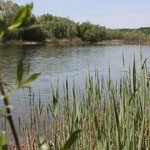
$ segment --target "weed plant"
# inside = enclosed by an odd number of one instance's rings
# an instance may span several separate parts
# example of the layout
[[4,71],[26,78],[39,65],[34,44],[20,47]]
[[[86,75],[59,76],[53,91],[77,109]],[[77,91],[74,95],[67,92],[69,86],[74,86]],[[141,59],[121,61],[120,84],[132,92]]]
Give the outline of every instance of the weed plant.
[[86,78],[85,89],[82,93],[81,91],[76,92],[75,87],[75,83],[73,83],[72,90],[72,98],[69,98],[68,80],[64,87],[63,99],[60,98],[59,93],[59,82],[55,91],[51,85],[51,98],[46,100],[48,101],[43,104],[40,96],[38,104],[36,106],[33,97],[25,114],[21,113],[22,108],[20,107],[21,122],[23,126],[22,131],[27,142],[25,146],[29,149],[38,149],[38,140],[42,135],[50,149],[62,149],[62,145],[64,145],[70,136],[77,131],[81,131],[79,136],[71,148],[71,149],[82,150],[91,150],[96,149],[100,150],[104,149],[121,150],[121,149],[128,150],[142,150],[150,149],[150,90],[148,73],[146,65],[146,58],[142,63],[142,53],[141,56],[141,69],[138,75],[136,69],[135,58],[133,61],[133,66],[131,70],[128,66],[128,72],[122,76],[119,81],[114,82],[111,78],[111,74],[109,69],[109,76],[105,81],[104,77],[99,75],[98,70],[95,71],[95,76],[91,76],[89,71]]

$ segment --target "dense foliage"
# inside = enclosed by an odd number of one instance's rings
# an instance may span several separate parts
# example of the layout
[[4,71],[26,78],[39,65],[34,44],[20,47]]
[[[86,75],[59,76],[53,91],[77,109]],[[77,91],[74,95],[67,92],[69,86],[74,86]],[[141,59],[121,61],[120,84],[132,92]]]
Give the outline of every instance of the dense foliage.
[[[24,25],[39,24],[41,25],[41,28],[37,28],[21,31],[23,30],[10,31],[5,34],[5,38],[9,40],[13,40],[34,41],[44,41],[47,39],[54,39],[52,40],[65,38],[68,39],[79,38],[83,41],[92,42],[97,42],[107,40],[124,40],[130,42],[138,41],[140,42],[145,41],[149,41],[150,39],[150,28],[128,29],[109,29],[99,25],[95,25],[87,21],[80,24],[81,23],[76,23],[68,18],[65,18],[54,16],[50,14],[45,14],[37,17],[32,14],[32,15]],[[5,17],[6,15],[6,23],[8,27],[11,23],[13,19],[14,14],[15,14],[24,6],[19,6],[18,4],[14,3],[10,0],[4,1],[5,0],[0,0],[0,9],[2,12]]]
[[54,16],[48,14],[44,14],[46,15],[43,15],[39,17],[37,18],[39,19],[37,19],[40,24],[43,24],[42,31],[46,34],[48,38],[59,38],[57,39],[66,38],[73,38],[77,36],[77,25],[72,21],[67,18],[63,18]]

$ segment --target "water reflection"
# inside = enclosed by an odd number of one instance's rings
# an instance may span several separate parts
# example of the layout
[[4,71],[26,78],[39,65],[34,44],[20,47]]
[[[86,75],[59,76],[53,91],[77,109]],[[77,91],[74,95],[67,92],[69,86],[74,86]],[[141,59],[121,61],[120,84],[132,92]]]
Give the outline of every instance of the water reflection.
[[[50,91],[50,78],[53,83],[54,87],[56,87],[57,81],[59,77],[60,88],[60,92],[63,92],[63,84],[66,78],[69,80],[69,87],[71,90],[71,84],[74,79],[77,88],[84,89],[85,76],[86,76],[88,69],[88,65],[93,75],[96,67],[99,71],[101,75],[102,73],[106,78],[108,75],[108,69],[110,65],[111,71],[111,75],[114,80],[118,78],[123,71],[122,57],[122,53],[124,54],[125,62],[125,68],[127,71],[128,64],[132,65],[134,53],[135,55],[137,68],[141,67],[140,66],[139,45],[106,46],[91,45],[85,46],[69,46],[47,45],[34,45],[30,46],[28,45],[26,46],[0,46],[0,70],[4,75],[4,80],[13,84],[15,83],[16,70],[19,59],[22,58],[25,64],[25,70],[30,63],[31,68],[31,73],[36,73],[40,72],[42,73],[38,80],[31,85],[35,94],[36,101],[38,98],[40,92],[41,94],[43,102],[49,95]],[[143,57],[148,58],[148,63],[149,65],[150,50],[150,46],[143,46],[142,49],[143,53]],[[14,94],[12,98],[13,99],[13,103],[17,103],[17,95],[23,102],[23,94],[19,91]]]

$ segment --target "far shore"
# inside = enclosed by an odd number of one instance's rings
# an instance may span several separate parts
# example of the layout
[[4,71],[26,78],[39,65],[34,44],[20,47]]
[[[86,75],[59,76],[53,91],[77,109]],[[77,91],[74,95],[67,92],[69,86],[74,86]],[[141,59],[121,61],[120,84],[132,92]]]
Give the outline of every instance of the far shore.
[[0,45],[50,45],[48,44],[52,45],[54,44],[63,45],[82,45],[89,44],[104,45],[150,45],[150,41],[135,41],[119,40],[109,40],[98,42],[87,42],[83,41],[79,38],[69,39],[65,39],[66,38],[62,39],[45,39],[47,40],[43,42],[29,41],[7,41],[7,42],[3,44],[4,43],[0,43]]

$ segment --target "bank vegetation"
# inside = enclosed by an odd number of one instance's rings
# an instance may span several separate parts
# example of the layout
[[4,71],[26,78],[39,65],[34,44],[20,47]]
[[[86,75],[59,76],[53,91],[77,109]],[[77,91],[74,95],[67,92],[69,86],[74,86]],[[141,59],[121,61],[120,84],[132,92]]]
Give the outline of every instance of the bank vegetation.
[[[6,42],[6,38],[9,44],[13,43],[11,44],[21,43],[19,44],[26,43],[31,44],[35,42],[40,43],[94,43],[104,43],[101,41],[107,41],[106,44],[116,44],[116,40],[119,45],[120,43],[127,44],[138,44],[140,43],[149,44],[150,38],[150,29],[149,27],[145,28],[133,29],[110,29],[103,26],[97,25],[95,25],[88,21],[81,23],[77,22],[77,23],[73,21],[68,18],[66,18],[54,16],[50,14],[44,14],[37,17],[33,13],[23,25],[22,23],[22,27],[28,26],[33,24],[40,25],[40,27],[28,30],[22,30],[20,27],[20,30],[15,30],[7,32],[3,38],[3,42]],[[5,17],[6,17],[6,25],[9,26],[12,22],[14,15],[24,6],[19,6],[19,5],[9,0],[5,1],[1,0],[0,3],[0,9]]]

